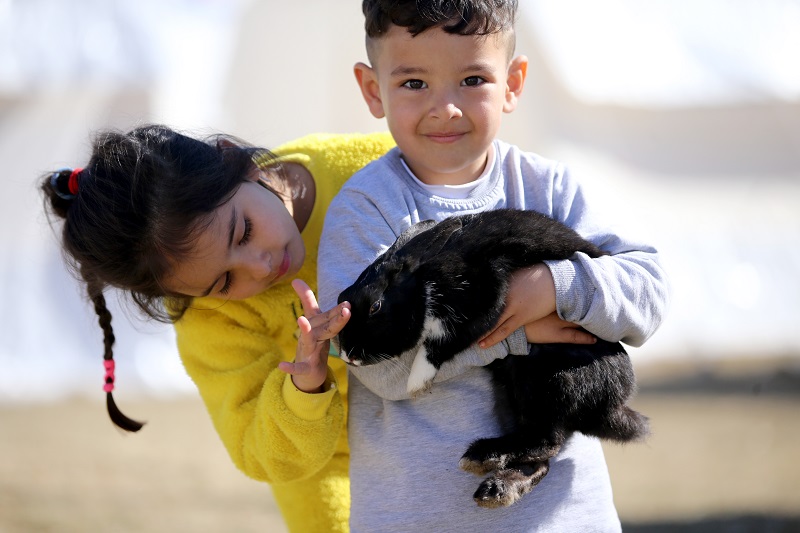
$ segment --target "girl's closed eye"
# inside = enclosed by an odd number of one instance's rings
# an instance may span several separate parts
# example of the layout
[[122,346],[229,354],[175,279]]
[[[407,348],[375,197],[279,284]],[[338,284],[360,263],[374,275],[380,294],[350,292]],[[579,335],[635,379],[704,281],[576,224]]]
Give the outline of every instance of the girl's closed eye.
[[408,80],[403,83],[402,86],[403,87],[414,90],[418,90],[422,89],[427,88],[426,82],[416,79],[411,79],[413,80]]
[[[244,218],[244,229],[242,237],[239,241],[239,245],[245,245],[250,241],[252,230],[252,220],[246,216]],[[229,272],[225,272],[225,281],[222,288],[218,292],[225,297],[229,292],[231,288],[233,280],[233,275]]]
[[250,239],[252,230],[252,222],[249,217],[245,216],[244,219],[244,231],[242,237],[239,242],[240,245],[244,245],[248,243]]
[[230,272],[225,272],[225,281],[222,288],[219,290],[219,294],[223,296],[227,296],[230,290],[232,283],[232,276]]

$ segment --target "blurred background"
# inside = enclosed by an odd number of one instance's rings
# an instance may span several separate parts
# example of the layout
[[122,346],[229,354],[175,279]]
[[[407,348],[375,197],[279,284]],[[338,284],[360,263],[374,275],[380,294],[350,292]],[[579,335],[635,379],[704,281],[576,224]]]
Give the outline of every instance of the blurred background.
[[[606,448],[618,508],[626,531],[800,531],[800,311],[800,67],[800,0],[697,0],[690,2],[615,0],[521,0],[516,51],[530,58],[527,84],[518,109],[504,118],[502,139],[571,165],[619,231],[640,233],[659,248],[674,285],[671,311],[664,325],[644,347],[630,349],[641,384],[635,407],[651,416],[654,434],[646,444]],[[199,135],[225,131],[267,148],[310,132],[384,131],[386,125],[370,116],[353,79],[352,64],[365,60],[360,2],[227,0],[0,0],[0,288],[0,533],[23,531],[284,531],[267,486],[246,479],[230,463],[177,356],[170,327],[143,322],[111,297],[117,335],[118,401],[127,414],[150,422],[139,435],[120,435],[107,419],[102,401],[101,332],[80,288],[63,266],[54,229],[48,225],[37,190],[38,178],[48,171],[87,163],[92,131],[158,121]]]

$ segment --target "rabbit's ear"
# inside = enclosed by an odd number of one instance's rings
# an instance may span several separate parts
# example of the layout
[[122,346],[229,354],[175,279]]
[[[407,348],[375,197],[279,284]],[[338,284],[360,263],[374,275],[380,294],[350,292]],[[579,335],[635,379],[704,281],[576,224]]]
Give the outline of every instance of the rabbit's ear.
[[411,226],[401,233],[393,244],[378,257],[374,262],[383,264],[386,271],[393,262],[397,266],[393,270],[398,271],[402,268],[401,261],[395,258],[398,251],[415,236],[436,225],[435,221],[431,220],[425,220]]
[[396,257],[403,262],[407,269],[413,271],[419,266],[437,255],[442,249],[454,233],[462,228],[462,220],[458,217],[451,217],[431,227],[428,225],[428,229],[413,236],[401,249],[396,252]]
[[414,237],[423,232],[435,226],[436,222],[433,220],[423,220],[411,226],[401,233],[395,242],[385,251],[385,256],[388,257],[394,254]]

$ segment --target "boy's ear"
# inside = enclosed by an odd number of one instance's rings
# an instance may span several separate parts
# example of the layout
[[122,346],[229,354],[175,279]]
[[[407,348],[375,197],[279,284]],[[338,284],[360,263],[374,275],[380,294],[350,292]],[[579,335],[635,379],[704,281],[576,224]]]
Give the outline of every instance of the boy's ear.
[[372,115],[376,118],[380,119],[385,117],[377,76],[374,69],[363,63],[359,62],[354,67],[354,73],[363,97]]
[[510,113],[516,108],[518,101],[523,89],[527,73],[528,59],[524,54],[513,58],[508,69],[507,85],[503,110],[506,113]]

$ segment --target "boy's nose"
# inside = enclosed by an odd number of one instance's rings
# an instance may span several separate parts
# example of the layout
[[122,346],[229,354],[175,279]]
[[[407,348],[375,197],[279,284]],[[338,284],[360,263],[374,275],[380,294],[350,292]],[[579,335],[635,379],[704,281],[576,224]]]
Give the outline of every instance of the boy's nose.
[[445,117],[449,119],[456,118],[460,118],[462,115],[460,108],[453,103],[450,103],[445,106]]
[[452,95],[448,93],[440,96],[434,103],[431,109],[431,115],[436,118],[447,119],[460,118],[463,114],[455,99]]

